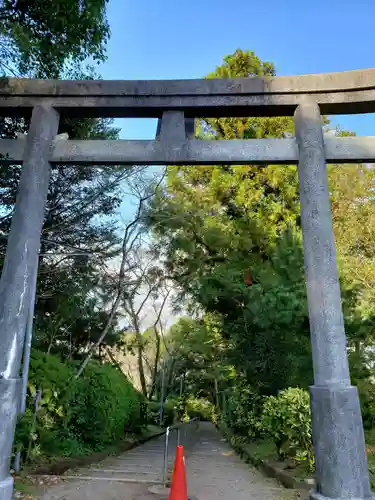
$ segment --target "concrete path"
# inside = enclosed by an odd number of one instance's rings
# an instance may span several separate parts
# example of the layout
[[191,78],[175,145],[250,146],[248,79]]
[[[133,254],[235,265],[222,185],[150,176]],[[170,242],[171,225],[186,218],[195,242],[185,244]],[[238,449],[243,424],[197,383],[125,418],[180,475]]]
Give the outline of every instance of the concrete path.
[[[84,468],[68,472],[62,476],[62,483],[55,487],[48,489],[44,494],[40,496],[40,500],[116,500],[153,499],[154,497],[148,494],[148,487],[153,484],[158,484],[162,483],[164,448],[165,436],[163,435],[129,451],[117,457],[109,457],[97,464]],[[176,446],[176,434],[172,433],[170,437],[170,451]],[[171,469],[173,465],[173,457],[171,452],[168,458],[168,468]]]
[[189,496],[193,496],[198,500],[214,500],[218,499],[235,500],[280,500],[296,498],[296,493],[285,489],[272,479],[264,477],[258,470],[242,461],[234,452],[230,446],[220,435],[214,426],[209,423],[201,423],[197,441],[192,450],[191,456],[186,460],[188,491]]
[[[209,423],[201,423],[198,431],[190,433],[184,441],[187,446],[186,459],[188,495],[198,500],[230,499],[237,500],[283,500],[295,498],[293,492],[284,489],[273,480],[266,478],[254,468],[244,463],[221,437],[213,425]],[[60,484],[48,489],[45,493],[39,496],[39,500],[157,500],[148,490],[149,486],[161,483],[163,465],[164,435],[146,443],[117,457],[109,457],[98,464],[87,468],[68,473]],[[176,435],[172,433],[170,451],[175,450],[176,442]],[[168,463],[171,470],[175,453],[170,453]]]
[[[135,482],[139,483],[156,484],[161,483],[163,478],[164,451],[165,445],[165,435],[156,438],[117,457],[109,457],[98,464],[89,467],[75,472],[75,476],[83,478],[91,478],[97,480],[109,480],[127,483]],[[175,449],[177,442],[177,434],[174,432],[170,434],[169,441],[168,467],[170,470],[173,466],[173,456],[171,451]]]

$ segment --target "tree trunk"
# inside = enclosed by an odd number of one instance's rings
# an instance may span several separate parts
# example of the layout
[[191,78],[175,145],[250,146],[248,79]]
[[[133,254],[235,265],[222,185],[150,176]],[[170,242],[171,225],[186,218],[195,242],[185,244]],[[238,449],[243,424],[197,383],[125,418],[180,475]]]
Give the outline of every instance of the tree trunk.
[[156,348],[154,364],[152,376],[152,380],[151,387],[148,399],[151,400],[155,392],[156,387],[157,371],[159,362],[160,354],[160,346],[161,342],[160,337],[157,333],[155,333],[156,337]]
[[143,348],[139,343],[138,348],[138,367],[140,382],[143,395],[147,398],[147,388],[146,381],[144,373],[143,358]]

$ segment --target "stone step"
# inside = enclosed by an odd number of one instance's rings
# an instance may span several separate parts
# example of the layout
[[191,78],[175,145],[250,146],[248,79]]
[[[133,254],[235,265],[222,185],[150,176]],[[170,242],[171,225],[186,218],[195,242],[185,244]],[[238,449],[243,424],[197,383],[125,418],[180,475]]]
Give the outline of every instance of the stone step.
[[135,478],[117,477],[115,476],[111,477],[89,476],[85,476],[67,475],[63,477],[66,480],[76,480],[78,479],[82,481],[100,481],[117,482],[130,483],[153,484],[162,484],[162,480],[155,480],[143,478]]
[[101,477],[111,476],[122,477],[136,477],[151,476],[154,478],[158,478],[161,474],[161,470],[158,471],[154,470],[145,470],[139,469],[138,471],[134,471],[126,469],[104,469],[95,468],[87,470],[82,474],[86,476],[92,476],[90,475]]
[[134,482],[158,484],[162,482],[162,474],[161,470],[157,472],[155,471],[148,471],[138,470],[137,472],[124,469],[125,470],[97,469],[88,469],[81,473],[71,474],[68,476],[62,476],[65,478],[73,478],[80,480],[90,480],[88,479],[96,480],[119,481],[130,482]]

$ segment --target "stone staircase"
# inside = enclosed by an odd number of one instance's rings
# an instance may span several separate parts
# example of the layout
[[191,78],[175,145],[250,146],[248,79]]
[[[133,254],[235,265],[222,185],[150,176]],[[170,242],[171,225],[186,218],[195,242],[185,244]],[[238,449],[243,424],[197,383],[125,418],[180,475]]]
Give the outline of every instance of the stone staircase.
[[[113,481],[138,483],[163,484],[164,449],[165,447],[165,434],[147,442],[117,457],[108,457],[99,463],[84,469],[75,471],[74,475],[65,474],[64,476],[67,480],[71,478],[84,480]],[[172,471],[177,441],[177,432],[171,432],[169,436],[168,457],[168,470]]]

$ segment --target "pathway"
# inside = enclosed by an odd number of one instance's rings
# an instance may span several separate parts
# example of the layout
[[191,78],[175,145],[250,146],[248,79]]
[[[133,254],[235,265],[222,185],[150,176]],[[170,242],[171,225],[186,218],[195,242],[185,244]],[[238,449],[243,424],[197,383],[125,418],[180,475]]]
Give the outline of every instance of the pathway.
[[[186,454],[188,493],[198,500],[230,499],[241,500],[283,500],[294,498],[292,492],[284,489],[273,480],[265,477],[254,468],[244,463],[221,437],[213,425],[209,423],[201,423],[196,435],[195,444]],[[160,482],[163,465],[164,435],[146,443],[117,457],[109,457],[96,465],[70,473],[62,483],[49,489],[38,498],[43,500],[155,500],[155,497],[148,493],[148,486]],[[171,449],[175,448],[175,437],[171,435],[172,444]],[[172,455],[168,464],[172,466]]]
[[198,500],[230,499],[237,500],[283,500],[295,498],[295,492],[283,488],[274,480],[263,476],[258,470],[242,461],[234,452],[230,446],[221,436],[213,425],[209,423],[201,423],[197,441],[187,462],[187,476],[189,495],[193,496]]
[[[67,472],[64,476],[64,481],[59,485],[46,491],[39,500],[129,500],[155,498],[148,494],[148,487],[153,484],[159,484],[162,479],[165,435],[163,435],[129,451],[117,457],[108,457],[97,464],[71,472]],[[175,432],[171,434],[171,449],[176,446]],[[171,469],[173,458],[171,453],[168,462]]]

